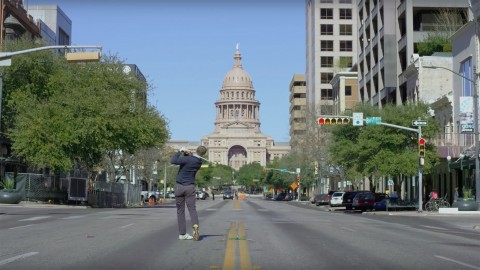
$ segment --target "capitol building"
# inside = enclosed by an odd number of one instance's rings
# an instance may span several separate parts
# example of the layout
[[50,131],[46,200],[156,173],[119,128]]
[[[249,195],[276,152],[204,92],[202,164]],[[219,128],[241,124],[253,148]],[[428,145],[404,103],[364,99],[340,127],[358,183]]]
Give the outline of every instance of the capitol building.
[[234,62],[233,67],[226,75],[223,80],[219,98],[215,103],[215,115],[214,128],[213,132],[202,137],[200,143],[196,142],[178,141],[171,141],[166,144],[175,149],[182,147],[186,147],[193,151],[200,144],[208,148],[207,157],[211,162],[229,166],[237,170],[244,165],[251,163],[256,162],[264,167],[270,161],[276,158],[280,158],[290,152],[290,146],[288,142],[277,143],[269,136],[262,133],[260,129],[260,102],[255,99],[255,91],[252,80],[249,75],[242,67],[242,58],[238,46],[237,47],[234,56]]

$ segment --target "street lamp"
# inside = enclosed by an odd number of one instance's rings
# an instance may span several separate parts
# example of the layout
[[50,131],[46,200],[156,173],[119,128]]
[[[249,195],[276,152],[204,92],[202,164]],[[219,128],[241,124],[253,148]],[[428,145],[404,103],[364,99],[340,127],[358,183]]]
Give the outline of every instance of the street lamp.
[[424,68],[439,69],[443,69],[448,71],[472,83],[473,87],[474,123],[474,144],[475,174],[476,199],[476,201],[480,203],[480,170],[479,149],[479,117],[478,98],[478,94],[477,83],[478,75],[475,71],[475,79],[473,80],[463,75],[448,68],[439,66],[421,66]]
[[448,163],[448,172],[452,171],[451,170],[450,166],[451,164],[451,157],[449,154],[446,158]]

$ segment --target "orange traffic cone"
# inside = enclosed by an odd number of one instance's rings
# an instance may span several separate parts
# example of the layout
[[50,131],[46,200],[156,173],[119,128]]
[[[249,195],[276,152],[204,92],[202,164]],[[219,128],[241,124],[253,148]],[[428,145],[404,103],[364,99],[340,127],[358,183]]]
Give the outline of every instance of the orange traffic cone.
[[152,197],[151,199],[150,197],[149,202],[149,206],[153,206],[155,203]]

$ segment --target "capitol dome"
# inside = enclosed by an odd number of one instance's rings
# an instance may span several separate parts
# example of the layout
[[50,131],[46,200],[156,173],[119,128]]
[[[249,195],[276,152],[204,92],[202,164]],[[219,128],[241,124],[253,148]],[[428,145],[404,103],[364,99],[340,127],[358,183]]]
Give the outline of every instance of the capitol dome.
[[243,70],[241,60],[241,55],[239,51],[238,46],[234,56],[234,65],[232,69],[226,75],[223,80],[222,89],[233,89],[231,88],[238,89],[252,89],[253,85],[252,81],[248,73]]

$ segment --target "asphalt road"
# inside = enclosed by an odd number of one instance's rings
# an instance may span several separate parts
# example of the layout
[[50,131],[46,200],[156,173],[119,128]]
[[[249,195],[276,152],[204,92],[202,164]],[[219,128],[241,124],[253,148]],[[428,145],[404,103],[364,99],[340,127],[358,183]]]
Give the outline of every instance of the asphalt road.
[[200,219],[200,241],[179,240],[176,224],[176,208],[171,204],[153,207],[117,209],[98,209],[71,207],[0,207],[0,269],[143,269],[334,269],[480,269],[480,231],[473,228],[480,223],[480,215],[452,216],[415,214],[391,215],[381,214],[369,215],[339,211],[331,212],[319,207],[312,207],[302,203],[269,201],[260,199],[234,200],[217,200],[196,201]]

